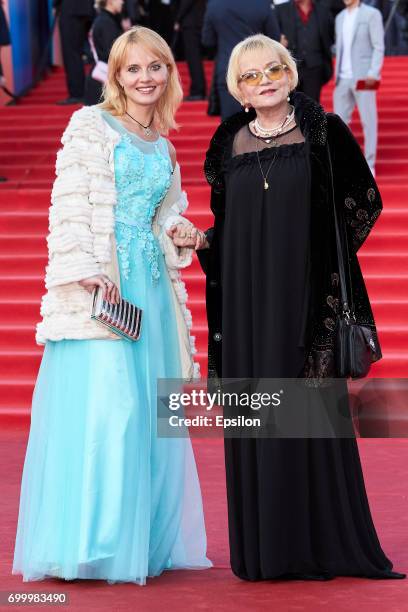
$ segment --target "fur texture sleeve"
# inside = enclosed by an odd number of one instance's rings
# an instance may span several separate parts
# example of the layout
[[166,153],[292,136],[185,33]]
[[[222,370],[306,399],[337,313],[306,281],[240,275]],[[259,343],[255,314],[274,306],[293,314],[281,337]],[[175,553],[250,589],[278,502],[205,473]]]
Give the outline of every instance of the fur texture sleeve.
[[188,200],[185,192],[181,190],[181,183],[180,170],[177,163],[174,173],[172,184],[155,218],[154,229],[164,254],[168,269],[179,269],[184,268],[190,265],[192,261],[193,249],[176,247],[171,239],[167,234],[167,230],[174,225],[183,224],[189,227],[193,224],[183,215],[188,206]]
[[96,261],[94,254],[94,243],[95,237],[92,229],[94,214],[93,205],[90,200],[92,174],[90,170],[98,157],[97,143],[92,140],[93,120],[92,112],[87,108],[83,108],[73,114],[61,140],[63,147],[57,154],[56,169],[56,178],[53,186],[51,200],[52,204],[49,210],[49,234],[47,238],[49,257],[45,282],[47,288],[82,280],[102,272],[100,263]]

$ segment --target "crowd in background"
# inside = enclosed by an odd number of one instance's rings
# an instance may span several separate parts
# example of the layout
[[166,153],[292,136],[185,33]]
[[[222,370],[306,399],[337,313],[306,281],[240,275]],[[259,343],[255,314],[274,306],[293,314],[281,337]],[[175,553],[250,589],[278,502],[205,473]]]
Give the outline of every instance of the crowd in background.
[[[335,79],[334,110],[348,123],[355,104],[358,107],[364,130],[367,161],[374,173],[377,133],[376,89],[379,85],[384,54],[394,55],[408,54],[408,0],[364,0],[361,5],[365,26],[352,35],[359,0],[204,0],[52,0],[59,27],[68,94],[59,104],[95,104],[101,101],[103,85],[106,80],[108,56],[114,40],[123,32],[138,24],[152,28],[166,40],[177,59],[186,59],[192,81],[185,100],[194,101],[208,99],[208,115],[220,115],[224,119],[241,109],[242,105],[228,93],[225,78],[230,53],[237,43],[254,33],[263,33],[287,47],[296,59],[299,76],[298,90],[319,102],[322,87],[333,77],[333,55],[337,58]],[[203,62],[206,58],[216,59],[212,85],[207,88]],[[0,46],[10,43],[7,25],[0,1]],[[6,86],[2,73],[0,60],[0,86]],[[85,70],[84,63],[91,64],[90,70]]]
[[[357,104],[364,133],[366,159],[374,175],[377,145],[377,90],[380,83],[383,60],[385,52],[402,53],[408,40],[408,0],[281,0],[251,0],[107,0],[54,0],[54,6],[59,17],[62,48],[69,96],[58,104],[81,104],[92,105],[101,101],[103,85],[107,78],[109,52],[116,38],[124,31],[136,24],[145,25],[157,31],[167,42],[177,58],[183,57],[187,62],[191,78],[190,89],[185,99],[192,102],[209,98],[208,115],[220,115],[223,121],[243,108],[244,104],[229,94],[225,78],[232,49],[241,41],[255,33],[262,33],[284,45],[296,59],[299,78],[297,89],[319,103],[322,87],[333,77],[333,56],[336,57],[335,85],[333,102],[335,111],[346,123],[350,122],[353,110]],[[206,57],[215,58],[212,86],[207,90],[203,61]],[[83,62],[84,50],[87,44],[92,67],[86,77]]]
[[[219,100],[227,109],[222,115],[238,110],[237,103],[229,97],[224,85],[218,88],[218,101],[211,97],[211,92],[207,92],[202,60],[206,57],[216,57],[215,80],[219,74],[224,76],[229,53],[238,41],[255,32],[262,32],[280,41],[290,49],[299,62],[301,89],[315,99],[319,99],[321,87],[332,76],[331,61],[334,42],[334,19],[344,8],[343,0],[278,0],[273,3],[268,0],[152,0],[54,0],[54,7],[58,11],[64,63],[67,74],[68,98],[61,104],[72,104],[84,101],[88,104],[96,103],[100,99],[102,81],[97,79],[85,81],[83,62],[84,49],[88,48],[90,62],[106,62],[112,42],[123,31],[136,24],[145,25],[157,31],[168,43],[178,59],[187,59],[191,78],[191,87],[187,100],[202,100],[210,93],[210,114],[219,114]],[[385,54],[408,54],[408,0],[366,0],[364,3],[380,10],[385,28]],[[303,24],[299,28],[295,21],[298,13]],[[87,43],[91,31],[91,48]],[[311,6],[315,9],[310,20]]]

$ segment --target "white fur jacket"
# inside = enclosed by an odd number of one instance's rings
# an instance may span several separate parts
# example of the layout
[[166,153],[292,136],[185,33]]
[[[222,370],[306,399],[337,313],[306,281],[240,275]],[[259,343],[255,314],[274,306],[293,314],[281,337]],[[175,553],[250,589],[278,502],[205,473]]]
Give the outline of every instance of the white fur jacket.
[[[42,320],[37,326],[36,341],[43,345],[47,340],[119,338],[90,318],[91,306],[91,296],[77,281],[102,273],[107,274],[120,287],[114,230],[114,207],[116,203],[114,164],[114,148],[121,136],[105,122],[97,106],[81,108],[73,114],[61,140],[63,147],[57,154],[56,177],[52,192],[49,219],[49,234],[47,238],[49,257],[45,280],[46,294],[42,297],[41,310]],[[192,322],[190,311],[186,308],[187,295],[179,270],[191,264],[192,249],[177,249],[165,231],[175,223],[190,223],[182,215],[188,205],[186,194],[181,191],[180,169],[177,163],[173,175],[172,184],[165,198],[158,208],[153,223],[153,231],[159,241],[172,283],[174,303],[178,327],[183,377],[190,379],[199,375],[199,365],[192,360],[195,353],[194,338],[189,335]]]

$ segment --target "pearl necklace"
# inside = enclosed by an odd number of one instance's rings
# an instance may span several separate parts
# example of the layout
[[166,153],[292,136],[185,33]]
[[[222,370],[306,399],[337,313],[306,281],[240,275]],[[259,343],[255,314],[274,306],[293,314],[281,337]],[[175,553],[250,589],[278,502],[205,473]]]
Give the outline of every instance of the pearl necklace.
[[295,111],[294,107],[290,104],[291,110],[286,116],[282,123],[278,126],[274,128],[269,128],[265,129],[259,124],[258,117],[252,123],[254,133],[258,136],[262,138],[272,138],[278,136],[294,119],[295,115]]

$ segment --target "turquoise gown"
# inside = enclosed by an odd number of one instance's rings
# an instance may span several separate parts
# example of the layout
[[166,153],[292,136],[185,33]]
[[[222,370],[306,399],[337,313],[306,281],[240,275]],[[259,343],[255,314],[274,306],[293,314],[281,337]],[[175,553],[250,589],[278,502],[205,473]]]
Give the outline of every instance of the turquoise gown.
[[24,581],[37,580],[52,576],[69,580],[80,578],[145,584],[147,577],[157,576],[166,569],[200,569],[212,566],[206,555],[206,539],[200,487],[190,440],[183,438],[157,438],[156,433],[156,378],[179,378],[181,373],[176,323],[172,300],[170,281],[162,252],[152,232],[152,218],[171,181],[172,165],[165,138],[149,143],[129,132],[110,114],[103,112],[104,119],[122,135],[114,151],[117,196],[115,227],[122,296],[144,309],[141,339],[136,342],[125,340],[65,340],[46,343],[33,397],[30,433],[23,472],[13,574],[22,574]]

